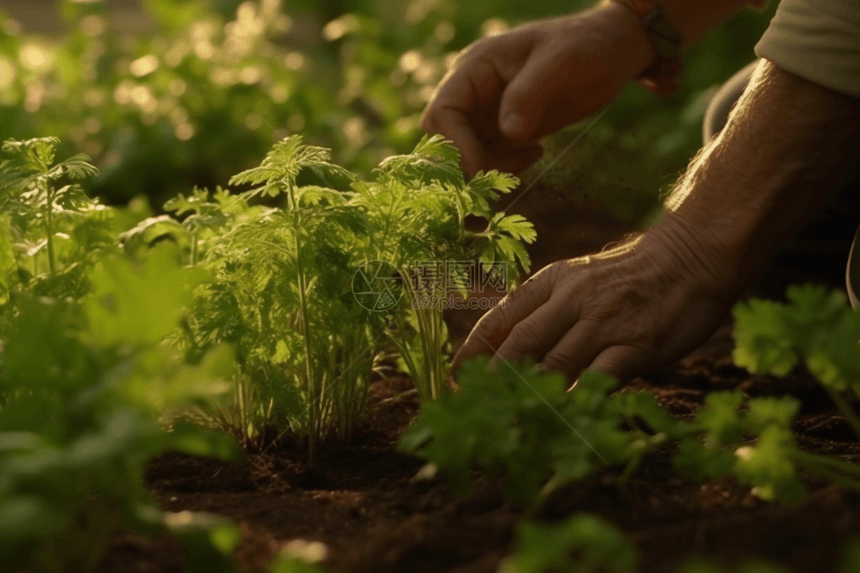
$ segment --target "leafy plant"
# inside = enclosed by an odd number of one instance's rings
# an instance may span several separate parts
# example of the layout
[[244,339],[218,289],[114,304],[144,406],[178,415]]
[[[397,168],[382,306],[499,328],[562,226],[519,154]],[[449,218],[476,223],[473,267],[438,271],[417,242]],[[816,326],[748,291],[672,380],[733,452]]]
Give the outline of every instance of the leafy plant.
[[[378,167],[374,181],[362,181],[330,162],[328,150],[304,144],[300,136],[292,136],[275,145],[260,166],[236,175],[230,184],[254,186],[235,196],[220,190],[212,201],[204,190],[169,201],[165,208],[188,215],[181,223],[163,215],[142,222],[126,235],[126,245],[145,244],[166,236],[190,251],[190,264],[211,271],[215,281],[198,289],[181,345],[192,354],[222,341],[236,345],[240,368],[234,377],[234,403],[209,416],[221,424],[238,427],[249,437],[267,424],[283,425],[285,419],[296,436],[308,439],[312,459],[316,458],[319,440],[349,440],[363,407],[371,375],[393,350],[414,380],[422,399],[433,400],[443,392],[448,372],[443,348],[446,343],[441,304],[413,304],[421,297],[445,298],[453,289],[464,291],[465,281],[457,278],[445,287],[411,280],[417,267],[426,261],[444,267],[451,261],[481,260],[507,266],[516,279],[529,261],[521,242],[534,240],[533,228],[520,216],[492,216],[490,202],[514,186],[516,179],[491,171],[464,182],[456,150],[438,136],[422,140],[411,155],[390,157]],[[467,215],[486,217],[488,230],[477,235],[464,229]],[[283,201],[283,208],[247,207],[260,198]],[[298,184],[303,171],[309,171],[327,186]],[[382,281],[384,290],[375,291],[370,281]],[[378,297],[370,302],[360,298],[368,294]],[[329,181],[345,187],[338,191]]]
[[[472,469],[476,466],[490,475],[505,474],[505,490],[510,498],[540,505],[561,486],[584,479],[600,467],[625,463],[635,465],[643,454],[665,443],[672,434],[685,430],[684,426],[676,426],[653,401],[653,395],[643,394],[609,396],[617,383],[612,377],[598,372],[586,372],[580,380],[575,392],[565,393],[566,382],[561,374],[539,372],[531,366],[509,366],[491,374],[485,359],[477,359],[464,364],[458,378],[460,391],[443,397],[436,403],[425,404],[419,417],[401,438],[400,447],[429,461],[446,474],[455,492],[468,493],[472,483]],[[627,431],[624,421],[640,415],[643,420],[654,425]]]
[[733,354],[734,362],[753,373],[784,375],[800,364],[819,380],[856,434],[860,437],[860,421],[845,395],[849,393],[855,398],[860,397],[860,359],[858,355],[858,342],[860,338],[860,315],[851,310],[843,293],[814,285],[794,285],[787,289],[787,304],[755,299],[737,305],[734,310],[736,347]]
[[[313,271],[308,268],[311,264],[309,243],[327,231],[336,233],[335,225],[346,227],[355,222],[354,213],[338,209],[313,209],[313,194],[317,193],[320,199],[331,199],[335,192],[315,187],[298,189],[296,181],[301,169],[308,168],[331,175],[351,176],[347,171],[330,163],[328,151],[318,147],[302,145],[301,137],[290,137],[275,145],[260,167],[243,172],[231,179],[230,184],[249,183],[260,186],[244,194],[249,198],[261,195],[276,196],[285,193],[286,205],[279,225],[273,229],[272,242],[261,240],[258,247],[271,247],[291,254],[296,280],[295,287],[297,291],[296,322],[303,345],[303,370],[301,374],[308,401],[308,430],[310,457],[312,462],[316,459],[317,439],[322,430],[318,381],[336,383],[340,369],[349,369],[351,364],[330,364],[324,374],[324,362],[314,356],[314,351],[322,350],[327,332],[316,332],[311,323],[309,300]],[[363,324],[359,323],[354,331],[361,333]],[[305,207],[310,198],[311,208]],[[334,353],[341,348],[333,348]]]
[[552,571],[575,571],[585,573],[610,572],[622,573],[635,570],[638,560],[637,552],[625,535],[610,524],[597,517],[583,513],[578,513],[558,523],[548,524],[525,521],[518,526],[517,539],[513,554],[501,563],[498,573],[546,573]]
[[[707,480],[733,474],[763,500],[791,503],[805,496],[806,489],[798,473],[801,467],[854,491],[860,487],[860,469],[835,457],[805,452],[796,446],[791,426],[800,406],[795,399],[766,397],[747,400],[740,391],[710,393],[694,421],[675,420],[648,392],[613,392],[618,383],[609,375],[587,370],[569,393],[563,375],[540,371],[529,365],[510,365],[491,371],[485,358],[464,363],[458,377],[459,391],[423,405],[420,415],[401,437],[399,447],[430,462],[419,475],[427,476],[441,470],[456,493],[467,494],[471,489],[475,469],[491,477],[502,477],[506,497],[524,506],[524,522],[520,525],[516,549],[498,571],[533,573],[567,570],[598,571],[629,571],[635,566],[636,553],[620,531],[594,517],[578,513],[559,523],[543,524],[533,521],[559,492],[572,483],[585,480],[602,468],[623,467],[619,479],[622,485],[645,455],[677,442],[671,460],[680,474],[694,480]],[[739,571],[779,571],[764,564],[746,563]],[[720,571],[707,563],[689,564],[685,571]]]
[[[201,269],[183,268],[176,249],[164,244],[129,257],[119,252],[118,233],[138,219],[138,211],[106,208],[86,197],[76,183],[59,187],[64,179],[79,179],[96,173],[82,155],[54,164],[56,138],[6,142],[2,149],[8,157],[0,163],[0,201],[6,214],[0,226],[0,284],[3,288],[0,304],[0,552],[0,558],[17,571],[49,572],[96,569],[112,535],[130,529],[150,534],[171,529],[170,517],[159,512],[142,485],[143,465],[150,456],[169,449],[236,460],[240,453],[234,442],[224,436],[183,423],[169,423],[175,411],[206,402],[226,389],[225,380],[234,368],[231,348],[222,345],[209,348],[191,359],[165,343],[184,318],[193,289],[208,277]],[[176,532],[193,562],[215,564],[226,571],[235,526],[203,524],[200,535]],[[37,263],[47,252],[47,271]]]
[[[521,271],[527,271],[531,263],[523,244],[534,242],[536,235],[531,224],[519,215],[494,214],[491,205],[502,194],[510,192],[519,181],[514,177],[494,171],[478,173],[466,184],[459,166],[460,153],[440,136],[424,136],[410,155],[389,157],[376,170],[376,180],[370,185],[354,184],[356,194],[351,202],[365,217],[371,232],[367,237],[365,260],[385,261],[394,267],[402,279],[403,297],[409,312],[393,315],[396,329],[391,338],[423,401],[435,400],[443,393],[448,374],[443,354],[447,339],[442,314],[443,304],[454,296],[468,297],[470,288],[478,289],[479,276],[501,270],[501,292],[516,286]],[[466,230],[466,219],[470,215],[488,220],[486,229],[478,234]],[[476,258],[480,264],[470,265]]]
[[[599,372],[585,372],[573,392],[566,392],[563,376],[538,372],[533,367],[508,365],[494,373],[489,371],[486,360],[478,359],[464,365],[458,380],[462,389],[422,408],[421,414],[400,440],[400,447],[425,459],[446,475],[455,492],[469,493],[475,468],[491,476],[503,476],[507,497],[526,505],[527,514],[537,515],[552,497],[570,483],[582,481],[603,467],[623,467],[620,477],[623,483],[647,454],[678,440],[679,444],[672,460],[680,474],[697,481],[733,474],[763,499],[789,504],[804,496],[806,490],[797,472],[800,466],[855,491],[860,485],[860,468],[834,457],[806,452],[797,447],[790,427],[800,405],[791,398],[758,398],[745,401],[742,392],[711,393],[694,422],[677,421],[657,404],[652,394],[641,392],[612,392],[618,382]],[[751,445],[748,437],[758,438]]]
[[181,424],[168,433],[161,429],[156,418],[164,413],[223,391],[223,381],[233,367],[230,349],[213,348],[196,364],[185,363],[182,356],[159,345],[181,317],[178,311],[196,279],[177,266],[174,252],[163,246],[153,252],[142,274],[121,258],[106,258],[89,272],[93,291],[80,301],[36,297],[24,291],[13,291],[3,323],[3,349],[0,373],[0,430],[5,445],[0,458],[4,478],[0,484],[2,551],[11,561],[33,571],[90,570],[96,565],[112,533],[131,527],[153,530],[140,515],[140,508],[153,505],[140,483],[143,465],[148,457],[166,448],[234,458],[239,454],[235,444],[222,436]]
[[[805,368],[819,380],[856,434],[860,437],[860,422],[850,400],[860,396],[860,361],[857,346],[860,335],[860,315],[850,309],[843,294],[814,285],[796,285],[787,288],[787,304],[754,299],[737,305],[734,310],[736,347],[733,356],[736,363],[754,373],[785,375],[798,365]],[[749,456],[743,467],[762,476],[759,463],[769,468],[771,485],[766,491],[770,496],[772,490],[789,479],[788,460],[794,460],[811,470],[849,489],[856,490],[860,484],[860,466],[834,457],[816,455],[794,448],[791,432],[786,429],[768,429],[756,450],[741,450],[741,460]],[[771,411],[771,416],[790,417],[788,413]]]
[[[85,221],[92,222],[100,215],[97,202],[88,199],[78,184],[57,185],[64,180],[80,180],[98,173],[97,169],[88,163],[89,158],[81,153],[54,165],[56,146],[60,143],[57,138],[49,137],[24,141],[6,140],[0,149],[9,158],[0,161],[0,208],[9,215],[15,239],[26,241],[26,253],[32,260],[32,275],[39,275],[38,255],[44,246],[47,252],[49,278],[53,279],[59,271],[55,244],[58,238],[69,239],[69,234],[57,232],[61,229],[79,231]],[[89,236],[88,247],[93,247],[97,239]],[[73,245],[65,245],[65,251],[69,251]],[[94,230],[91,225],[85,232]]]

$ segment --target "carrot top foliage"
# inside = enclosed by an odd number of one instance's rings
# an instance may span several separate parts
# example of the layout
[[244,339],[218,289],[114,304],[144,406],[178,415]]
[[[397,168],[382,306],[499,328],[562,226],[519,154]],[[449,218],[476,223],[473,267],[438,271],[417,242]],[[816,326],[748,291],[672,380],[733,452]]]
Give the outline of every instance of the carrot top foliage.
[[[111,535],[121,527],[170,528],[171,516],[158,513],[139,481],[145,459],[166,448],[231,458],[239,455],[234,440],[187,423],[200,420],[252,437],[268,425],[308,443],[312,462],[324,441],[349,441],[364,407],[371,377],[399,362],[413,375],[425,400],[440,396],[447,373],[441,306],[415,307],[410,298],[435,287],[411,284],[410,273],[420,261],[475,260],[510,263],[515,277],[529,262],[520,242],[534,240],[532,227],[520,217],[492,216],[490,202],[515,187],[516,179],[491,171],[465,183],[455,149],[437,137],[423,139],[413,154],[393,157],[378,167],[373,181],[363,181],[330,162],[328,150],[304,144],[298,135],[277,143],[260,166],[236,175],[229,184],[251,188],[238,193],[197,189],[169,200],[164,207],[175,215],[152,216],[137,203],[125,209],[107,207],[86,196],[76,182],[97,173],[83,154],[55,162],[56,137],[3,143],[0,172],[0,434],[3,438],[0,525],[3,554],[26,561],[34,571],[56,571],[73,564],[79,571],[94,568]],[[375,262],[386,265],[387,305],[367,305],[357,296],[356,272]],[[191,533],[182,538],[221,562],[236,542],[232,524],[207,525],[214,543],[199,545]],[[488,230],[478,235],[465,230],[467,216],[485,216]],[[317,175],[320,185],[298,185],[298,176],[305,169]],[[466,283],[454,282],[450,286],[463,292]]]

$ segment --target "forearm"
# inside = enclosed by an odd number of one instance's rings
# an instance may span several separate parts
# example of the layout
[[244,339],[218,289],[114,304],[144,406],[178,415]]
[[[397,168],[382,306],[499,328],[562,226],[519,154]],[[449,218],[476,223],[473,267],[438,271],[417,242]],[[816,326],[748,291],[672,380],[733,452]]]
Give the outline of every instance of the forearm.
[[793,75],[764,60],[756,71],[749,87],[731,115],[725,129],[706,146],[694,160],[666,203],[666,218],[654,229],[676,236],[693,251],[708,254],[708,264],[720,289],[742,291],[759,269],[774,253],[779,245],[808,222],[834,194],[860,175],[860,100],[833,91]]

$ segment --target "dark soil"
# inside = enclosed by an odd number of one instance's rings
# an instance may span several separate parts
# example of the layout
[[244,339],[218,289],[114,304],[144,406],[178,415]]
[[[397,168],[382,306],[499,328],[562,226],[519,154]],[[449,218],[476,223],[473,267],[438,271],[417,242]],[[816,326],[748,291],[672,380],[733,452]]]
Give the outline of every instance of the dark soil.
[[[421,462],[395,451],[397,436],[419,410],[414,398],[396,398],[411,385],[405,378],[374,384],[371,410],[362,433],[350,449],[326,450],[318,466],[308,470],[301,450],[286,448],[248,455],[244,463],[233,465],[177,454],[166,454],[150,462],[145,480],[165,510],[208,511],[226,515],[239,521],[245,536],[236,556],[239,563],[251,570],[262,568],[277,550],[293,539],[322,541],[328,548],[325,565],[333,572],[491,573],[509,551],[519,511],[504,501],[499,482],[479,480],[474,495],[465,500],[453,496],[443,479],[415,481]],[[632,537],[642,554],[640,573],[674,572],[691,555],[706,556],[729,565],[754,555],[779,562],[793,572],[832,572],[845,540],[860,531],[860,497],[807,475],[810,496],[794,507],[778,507],[761,502],[731,478],[697,485],[683,480],[672,472],[667,451],[648,458],[624,485],[617,483],[618,472],[610,469],[563,494],[544,517],[551,519],[577,511],[591,511],[616,523]],[[731,362],[731,326],[728,322],[703,347],[668,368],[635,380],[631,386],[651,390],[673,414],[684,419],[693,416],[709,391],[739,388],[751,396],[792,395],[802,400],[802,412],[795,426],[799,443],[805,449],[853,459],[860,454],[860,445],[814,380],[800,371],[783,378],[752,376]],[[597,206],[581,203],[572,208],[545,195],[539,200],[522,199],[515,207],[535,222],[542,242],[532,250],[536,269],[556,259],[593,252],[633,229],[610,219]],[[182,569],[178,547],[168,540],[150,541],[128,536],[116,539],[103,567],[111,573],[122,571],[178,572]],[[770,268],[760,291],[780,294],[787,282],[818,276],[790,266],[782,275],[779,264]],[[453,340],[461,340],[478,316],[469,312],[447,316]]]

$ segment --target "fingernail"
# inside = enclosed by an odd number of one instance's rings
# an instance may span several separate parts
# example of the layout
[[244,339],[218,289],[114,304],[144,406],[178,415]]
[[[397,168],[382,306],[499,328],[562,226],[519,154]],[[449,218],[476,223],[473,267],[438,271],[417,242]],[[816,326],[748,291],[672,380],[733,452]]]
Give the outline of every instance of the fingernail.
[[523,117],[516,113],[510,113],[505,119],[502,126],[502,131],[509,136],[514,136],[520,133],[523,127],[524,121]]
[[537,363],[534,367],[534,371],[541,373],[549,371],[549,368],[542,363]]

